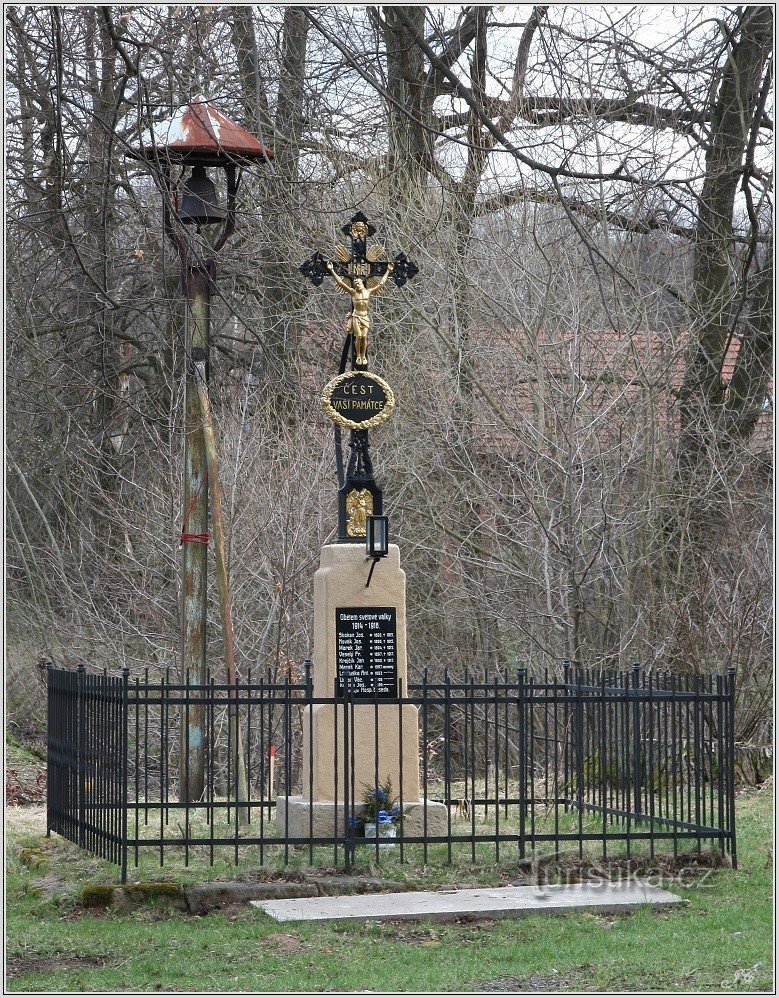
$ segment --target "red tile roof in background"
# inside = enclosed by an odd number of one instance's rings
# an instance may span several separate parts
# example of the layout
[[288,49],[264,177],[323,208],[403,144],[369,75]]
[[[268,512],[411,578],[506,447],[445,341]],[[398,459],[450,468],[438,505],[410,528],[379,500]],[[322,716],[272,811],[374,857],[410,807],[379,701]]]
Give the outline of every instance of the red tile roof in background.
[[[556,336],[540,336],[535,341],[514,339],[511,350],[534,366],[540,363],[548,376],[562,378],[577,375],[584,380],[599,380],[641,384],[667,390],[675,395],[682,385],[688,361],[689,338],[686,334],[640,331],[632,334],[598,331],[577,333],[563,333]],[[721,368],[722,379],[727,387],[733,376],[741,343],[740,337],[733,337],[728,346]],[[492,361],[496,352],[503,358],[501,366],[512,365],[513,358],[502,346],[496,344],[484,350],[485,358]],[[768,391],[773,396],[773,380]]]
[[[538,401],[543,397],[549,406],[583,392],[582,403],[594,415],[607,412],[611,426],[630,426],[633,419],[646,411],[646,392],[653,393],[657,417],[672,438],[678,431],[678,395],[688,362],[689,332],[658,331],[617,334],[613,331],[562,332],[555,334],[543,332],[532,338],[523,333],[484,332],[471,334],[473,357],[481,385],[493,384],[503,417],[515,418],[517,424],[534,420]],[[337,371],[324,370],[321,365],[325,357],[335,365],[341,349],[342,337],[319,327],[309,326],[304,335],[303,345],[306,358],[300,371],[306,388],[318,393]],[[504,450],[506,441],[496,419],[487,408],[478,405],[477,436],[483,436],[480,449]],[[438,394],[438,404],[445,413],[453,381],[450,372],[427,358],[423,365],[433,376],[426,385]],[[725,385],[732,379],[741,342],[737,336],[729,344],[721,370]],[[769,404],[760,419],[754,437],[762,448],[772,436],[773,407]],[[371,348],[371,367],[397,385],[381,359],[381,330]],[[509,402],[513,400],[513,412],[506,411]],[[767,394],[773,398],[773,380]]]

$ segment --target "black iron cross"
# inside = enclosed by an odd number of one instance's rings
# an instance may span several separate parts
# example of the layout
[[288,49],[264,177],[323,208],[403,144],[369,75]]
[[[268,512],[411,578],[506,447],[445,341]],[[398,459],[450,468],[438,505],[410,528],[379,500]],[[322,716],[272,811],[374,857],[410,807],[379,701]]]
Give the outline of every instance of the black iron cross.
[[[367,248],[367,238],[375,233],[375,228],[363,213],[359,212],[340,230],[351,239],[351,253],[340,243],[336,248],[337,259],[331,261],[335,272],[342,278],[351,278],[358,277],[366,281],[371,278],[382,278],[390,261],[372,259],[375,250],[381,251],[381,247]],[[315,286],[319,286],[328,275],[327,258],[320,252],[316,252],[298,268]],[[403,253],[398,253],[394,259],[394,268],[391,278],[399,288],[418,273],[418,267]]]
[[[298,268],[315,286],[321,285],[326,277],[332,274],[350,282],[351,286],[355,290],[354,280],[360,278],[367,288],[385,277],[390,261],[377,259],[385,254],[383,247],[377,245],[367,246],[367,239],[375,233],[375,228],[363,213],[357,212],[341,231],[351,240],[351,251],[340,242],[335,248],[336,259],[329,261],[323,254],[316,252]],[[339,483],[338,504],[338,541],[344,543],[353,543],[365,534],[364,526],[357,532],[348,501],[356,496],[369,505],[369,515],[383,515],[383,493],[375,481],[370,455],[368,430],[350,430],[350,453],[348,467],[344,470],[340,428],[337,424],[334,428],[336,465]],[[402,252],[394,257],[391,278],[399,288],[418,273],[418,267]],[[342,352],[339,375],[344,373],[350,352],[355,366],[354,337],[351,321]],[[368,366],[364,360],[360,367]],[[367,340],[367,315],[365,336]]]

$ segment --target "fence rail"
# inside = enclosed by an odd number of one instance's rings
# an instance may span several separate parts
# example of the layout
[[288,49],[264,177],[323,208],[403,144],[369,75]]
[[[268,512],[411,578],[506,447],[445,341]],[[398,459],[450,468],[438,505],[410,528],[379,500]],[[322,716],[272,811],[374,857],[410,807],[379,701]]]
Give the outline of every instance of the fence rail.
[[[205,685],[142,677],[94,675],[81,666],[76,672],[48,669],[48,829],[121,866],[123,877],[146,856],[217,859],[288,863],[306,849],[309,862],[332,862],[349,868],[359,848],[379,851],[392,844],[400,861],[417,856],[423,861],[524,859],[538,853],[595,850],[601,858],[618,848],[625,856],[710,847],[737,860],[734,809],[734,675],[686,677],[666,672],[600,672],[566,667],[561,675],[469,675],[410,683],[393,698],[314,697],[309,668],[299,683],[266,676],[229,686],[209,678]],[[405,705],[418,708],[421,802],[398,801],[402,813],[415,803],[416,817],[400,823],[394,843],[367,839],[359,830],[362,787],[355,785],[355,712],[372,706],[376,787],[383,782],[386,756],[379,762],[379,732],[394,724],[402,745]],[[335,790],[331,821],[310,807],[303,831],[276,819],[277,801],[293,796],[309,801],[312,759],[303,760],[304,743],[311,754],[314,706],[333,708],[332,770]],[[179,800],[180,787],[189,787],[190,714],[203,711],[205,775],[203,795],[197,800]]]

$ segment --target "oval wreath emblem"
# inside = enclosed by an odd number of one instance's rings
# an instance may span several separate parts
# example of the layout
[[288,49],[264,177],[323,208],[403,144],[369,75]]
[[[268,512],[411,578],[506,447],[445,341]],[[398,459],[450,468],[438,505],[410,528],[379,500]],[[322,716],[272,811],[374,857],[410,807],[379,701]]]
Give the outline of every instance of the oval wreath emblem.
[[323,408],[330,419],[344,428],[355,430],[366,430],[374,428],[390,417],[395,405],[394,392],[388,383],[378,375],[365,371],[351,371],[340,375],[326,385],[322,397]]

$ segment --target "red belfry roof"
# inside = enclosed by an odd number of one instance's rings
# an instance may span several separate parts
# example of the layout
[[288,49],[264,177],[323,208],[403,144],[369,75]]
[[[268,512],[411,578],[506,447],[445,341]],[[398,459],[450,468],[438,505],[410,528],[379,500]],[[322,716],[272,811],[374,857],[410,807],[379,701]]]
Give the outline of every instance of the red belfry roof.
[[199,95],[192,100],[189,105],[171,118],[159,123],[142,135],[141,146],[130,153],[139,158],[159,158],[178,163],[185,163],[196,160],[207,165],[254,160],[266,160],[273,157],[272,151],[257,139],[219,111],[204,97]]

